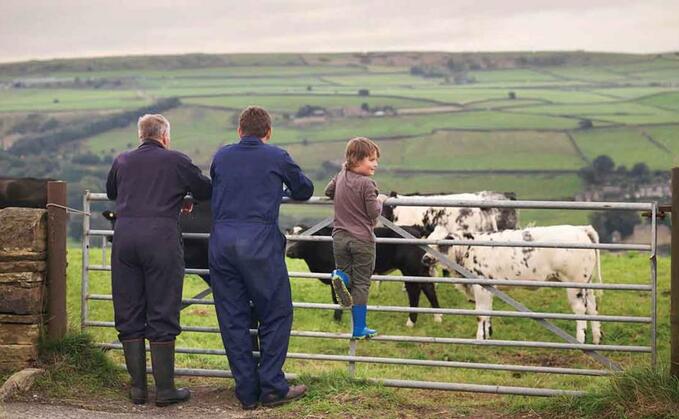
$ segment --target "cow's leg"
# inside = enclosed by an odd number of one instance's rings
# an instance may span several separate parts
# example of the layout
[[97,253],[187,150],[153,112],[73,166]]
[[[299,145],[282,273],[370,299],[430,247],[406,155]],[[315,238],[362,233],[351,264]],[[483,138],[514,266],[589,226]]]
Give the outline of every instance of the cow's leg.
[[[436,293],[435,285],[432,283],[421,283],[422,292],[424,293],[430,304],[432,308],[440,308]],[[442,313],[434,314],[434,321],[438,323],[442,322],[442,315]]]
[[[595,290],[589,289],[586,292],[586,313],[589,315],[598,315],[598,312],[596,298],[594,291]],[[600,344],[602,335],[601,326],[600,321],[591,321],[592,341],[595,344]]]
[[[578,315],[584,315],[587,311],[585,294],[587,290],[567,288],[567,293],[568,299],[574,313]],[[586,320],[576,320],[576,338],[579,343],[584,343],[586,334]]]
[[[476,303],[476,310],[481,311],[492,311],[493,298],[492,293],[488,291],[479,285],[473,285],[474,295]],[[489,339],[492,335],[492,329],[491,316],[478,316],[477,339],[481,340]]]
[[[334,312],[333,317],[334,321],[339,322],[341,321],[343,313],[341,309],[336,309]],[[331,297],[334,304],[338,304],[337,298],[332,287],[333,286],[329,286],[331,294]]]
[[[419,308],[419,303],[421,287],[421,283],[408,282],[404,282],[404,283],[408,296],[410,308]],[[409,316],[405,326],[409,327],[414,327],[417,320],[418,313],[409,313]]]

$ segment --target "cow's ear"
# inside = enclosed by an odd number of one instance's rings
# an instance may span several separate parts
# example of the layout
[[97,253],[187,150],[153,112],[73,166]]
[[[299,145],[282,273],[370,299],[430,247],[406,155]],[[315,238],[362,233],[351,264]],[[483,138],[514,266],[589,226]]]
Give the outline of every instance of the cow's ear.
[[390,191],[388,196],[391,197],[397,197],[398,195],[396,191]]
[[116,219],[116,215],[113,211],[107,210],[105,211],[103,211],[102,214],[107,220],[112,221]]

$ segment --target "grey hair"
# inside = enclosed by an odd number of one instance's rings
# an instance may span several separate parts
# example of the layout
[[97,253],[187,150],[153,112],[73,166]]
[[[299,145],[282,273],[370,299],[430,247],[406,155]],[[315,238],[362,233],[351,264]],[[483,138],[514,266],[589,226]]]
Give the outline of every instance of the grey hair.
[[170,134],[170,123],[162,114],[145,114],[138,119],[138,133],[140,139],[148,138],[160,140],[164,134]]

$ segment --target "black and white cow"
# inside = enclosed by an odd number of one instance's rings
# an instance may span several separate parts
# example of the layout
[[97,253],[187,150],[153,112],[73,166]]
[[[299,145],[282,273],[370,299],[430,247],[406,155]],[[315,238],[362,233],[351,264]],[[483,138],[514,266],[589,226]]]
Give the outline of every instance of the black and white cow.
[[[434,276],[434,269],[422,265],[422,259],[426,251],[415,245],[409,245],[378,243],[376,247],[376,254],[375,273],[384,275],[399,269],[404,276]],[[333,254],[332,242],[298,241],[288,245],[286,256],[293,258],[305,260],[311,272],[324,273],[330,273],[335,267],[335,262]],[[440,308],[433,283],[411,282],[405,282],[405,286],[411,307],[419,307],[420,293],[424,293],[433,308]],[[389,238],[400,238],[401,236],[386,227],[379,227],[374,229],[376,237]],[[405,230],[417,238],[422,237],[423,231],[421,227],[413,226],[404,226]],[[406,325],[412,328],[417,320],[417,313],[410,313]],[[326,227],[318,231],[315,235],[324,236],[331,235],[331,227]],[[297,226],[290,231],[295,234],[307,229],[302,226]],[[342,310],[336,310],[334,316],[335,321],[341,320]],[[441,314],[434,314],[434,320],[439,323],[442,318]],[[330,287],[331,295],[334,303],[337,304],[336,296]],[[323,283],[330,285],[330,279],[320,279]]]
[[[441,226],[452,232],[490,232],[516,228],[518,220],[516,209],[510,208],[466,208],[419,206],[385,206],[383,210],[383,216],[399,225],[413,225],[422,226],[426,235],[431,234],[436,226]],[[502,193],[487,191],[480,192],[442,195],[399,195],[394,192],[390,193],[390,197],[403,198],[416,198],[426,200],[448,199],[457,200],[516,200],[515,193]]]
[[[491,279],[556,281],[587,284],[591,282],[596,271],[600,283],[601,279],[599,250],[552,248],[511,247],[494,247],[459,245],[454,246],[440,245],[437,249],[468,270],[482,278]],[[534,227],[521,230],[508,230],[492,233],[451,233],[442,227],[438,226],[428,238],[432,239],[466,239],[482,241],[546,242],[577,243],[590,244],[599,242],[598,234],[592,226],[559,225],[546,227]],[[598,315],[595,293],[590,289],[567,288],[568,300],[574,313],[580,315]],[[463,290],[476,304],[476,310],[491,311],[493,294],[479,285],[465,285]],[[487,339],[493,334],[490,316],[478,316],[477,339]],[[585,320],[576,320],[576,337],[579,343],[584,343],[587,324]],[[593,344],[599,344],[602,336],[600,321],[591,321]],[[432,267],[438,260],[427,253],[423,258],[423,263],[427,266]]]

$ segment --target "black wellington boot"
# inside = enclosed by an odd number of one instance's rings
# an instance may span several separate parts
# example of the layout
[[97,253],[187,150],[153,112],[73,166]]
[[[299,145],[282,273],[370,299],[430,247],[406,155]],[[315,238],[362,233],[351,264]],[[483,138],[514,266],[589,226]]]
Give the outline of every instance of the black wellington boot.
[[175,388],[174,379],[174,371],[175,347],[174,340],[170,342],[151,342],[151,350],[153,373],[156,386],[156,400],[155,404],[160,407],[182,402],[189,400],[191,395],[189,390],[185,388]]
[[129,397],[134,404],[145,404],[147,400],[147,385],[146,362],[145,342],[143,338],[138,340],[126,341],[122,342],[124,354],[127,370],[131,377],[131,387]]

